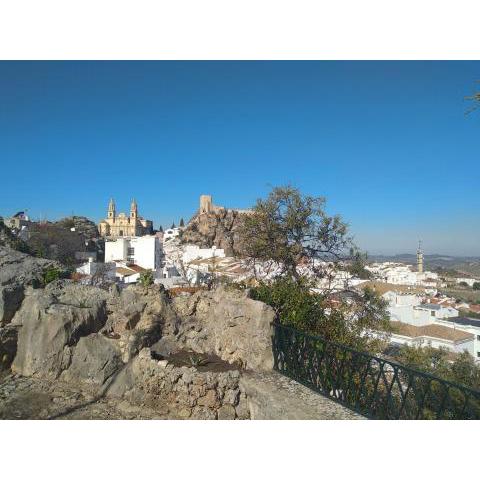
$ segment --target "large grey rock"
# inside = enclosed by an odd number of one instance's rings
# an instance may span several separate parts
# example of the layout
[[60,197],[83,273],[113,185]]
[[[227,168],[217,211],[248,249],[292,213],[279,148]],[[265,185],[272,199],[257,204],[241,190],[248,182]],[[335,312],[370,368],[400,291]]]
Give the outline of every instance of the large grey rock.
[[182,319],[176,339],[186,347],[200,353],[213,353],[229,363],[238,363],[244,368],[256,370],[270,370],[273,366],[272,339],[272,326],[275,316],[273,309],[261,302],[250,299],[245,292],[227,288],[217,288],[216,290],[199,292],[189,297],[176,297],[173,302],[178,315]]
[[154,285],[147,288],[139,286],[131,286],[123,290],[118,297],[112,297],[109,306],[111,312],[107,323],[102,331],[120,337],[119,341],[122,351],[122,358],[125,363],[131,360],[142,348],[149,347],[159,340],[163,335],[175,333],[178,319],[162,286]]
[[100,386],[124,365],[121,359],[121,354],[116,341],[107,338],[103,335],[98,333],[94,333],[80,339],[73,353],[70,367],[63,373],[61,378],[66,381],[75,383],[79,381],[88,384],[96,386]]
[[52,267],[64,270],[63,266],[57,262],[50,260],[34,257],[25,253],[20,252],[4,246],[0,246],[0,286],[12,284],[26,285],[35,284],[41,284],[45,270]]
[[13,371],[26,376],[36,376],[55,379],[70,365],[71,348],[81,337],[97,331],[104,325],[106,318],[106,292],[94,287],[73,284],[59,285],[54,284],[43,290],[28,290],[22,306],[13,319],[12,323],[21,326],[18,338],[17,353],[12,366]]
[[29,285],[39,286],[42,285],[44,272],[50,268],[55,268],[62,272],[65,268],[56,262],[49,260],[34,257],[25,253],[20,252],[7,246],[0,246],[0,326],[8,324],[12,319],[23,301],[25,288]]

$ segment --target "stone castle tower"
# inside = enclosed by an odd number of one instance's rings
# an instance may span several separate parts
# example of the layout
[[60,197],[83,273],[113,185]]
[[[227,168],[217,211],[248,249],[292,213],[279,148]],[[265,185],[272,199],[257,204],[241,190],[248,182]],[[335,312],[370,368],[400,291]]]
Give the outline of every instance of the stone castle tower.
[[213,211],[212,196],[210,195],[201,195],[200,198],[200,211],[199,209],[200,214],[205,213],[209,213]]

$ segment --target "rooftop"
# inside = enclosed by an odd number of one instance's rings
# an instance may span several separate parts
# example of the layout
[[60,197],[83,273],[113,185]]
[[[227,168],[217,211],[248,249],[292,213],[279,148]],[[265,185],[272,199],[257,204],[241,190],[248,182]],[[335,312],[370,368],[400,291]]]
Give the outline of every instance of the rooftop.
[[463,331],[448,327],[434,324],[419,327],[405,323],[396,321],[390,321],[395,333],[412,338],[424,337],[428,337],[452,341],[455,342],[460,342],[474,338],[474,335],[468,332]]
[[450,317],[443,320],[462,325],[467,325],[476,327],[480,327],[480,319],[478,319],[467,317]]

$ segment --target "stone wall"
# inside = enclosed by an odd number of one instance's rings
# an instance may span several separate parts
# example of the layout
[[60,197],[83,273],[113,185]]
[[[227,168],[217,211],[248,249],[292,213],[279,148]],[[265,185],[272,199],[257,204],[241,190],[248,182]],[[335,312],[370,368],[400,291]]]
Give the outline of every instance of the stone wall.
[[246,419],[250,416],[244,391],[239,387],[240,373],[237,369],[220,372],[206,371],[199,371],[196,367],[176,366],[166,360],[156,360],[152,358],[150,349],[144,348],[134,360],[115,377],[107,390],[107,396],[122,399],[134,404],[140,403],[159,410],[166,409],[175,417],[187,419]]

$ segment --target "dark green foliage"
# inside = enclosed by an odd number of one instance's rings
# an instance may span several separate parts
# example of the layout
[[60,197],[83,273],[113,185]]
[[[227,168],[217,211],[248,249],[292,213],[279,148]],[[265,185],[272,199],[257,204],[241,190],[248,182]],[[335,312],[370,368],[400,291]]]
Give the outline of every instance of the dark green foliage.
[[[363,350],[378,352],[384,345],[386,335],[390,328],[385,302],[372,291],[367,289],[363,293],[358,293],[354,303],[351,298],[334,297],[313,292],[313,282],[303,277],[282,276],[269,283],[263,282],[250,290],[251,298],[262,301],[273,307],[279,322],[291,326],[308,333],[321,336],[328,340],[340,343]],[[384,338],[373,335],[372,331],[381,331],[386,332]]]
[[468,283],[464,281],[460,281],[462,282],[459,282],[459,286],[460,285],[464,287],[468,287]]
[[58,269],[54,267],[51,267],[46,269],[43,273],[43,281],[44,285],[46,285],[55,280],[59,279],[63,277],[63,272]]
[[180,220],[180,224],[179,225],[180,227],[184,227],[184,220],[182,217]]
[[473,289],[476,290],[480,290],[480,282],[474,282],[473,285]]
[[284,273],[297,277],[300,275],[299,270],[301,265],[307,265],[315,270],[319,267],[321,261],[337,262],[345,258],[348,251],[354,247],[352,240],[348,233],[347,224],[343,222],[340,216],[328,216],[325,211],[325,199],[321,197],[315,197],[304,195],[296,188],[288,186],[274,188],[265,200],[259,199],[253,209],[253,213],[246,216],[239,230],[244,244],[244,252],[247,257],[260,261],[272,261],[278,264]]
[[469,352],[464,352],[456,356],[452,363],[449,359],[449,355],[447,349],[439,349],[431,347],[412,347],[403,345],[400,349],[399,354],[396,356],[396,360],[405,365],[440,377],[455,383],[458,383],[474,389],[480,389],[480,369],[475,363]]
[[365,268],[367,259],[367,255],[356,252],[353,249],[350,253],[352,259],[348,265],[347,265],[346,269],[349,273],[355,277],[360,278],[358,279],[368,280],[372,278],[372,273]]

